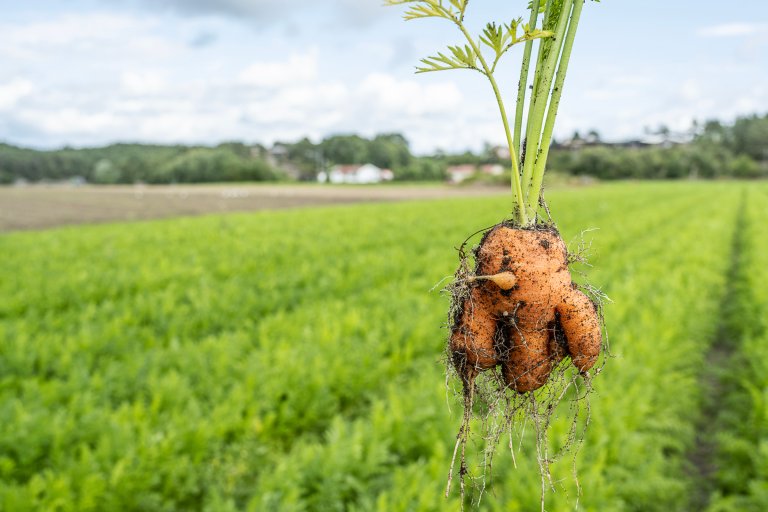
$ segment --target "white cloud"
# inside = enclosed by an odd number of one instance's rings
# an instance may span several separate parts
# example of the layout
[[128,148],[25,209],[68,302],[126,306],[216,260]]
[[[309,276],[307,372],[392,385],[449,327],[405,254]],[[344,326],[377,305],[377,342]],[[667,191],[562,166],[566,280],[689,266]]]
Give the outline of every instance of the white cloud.
[[697,32],[699,36],[706,37],[724,38],[733,37],[744,37],[768,32],[768,24],[764,23],[737,22],[735,23],[725,23],[701,28]]
[[410,80],[399,80],[391,74],[381,73],[371,73],[360,84],[359,90],[367,105],[395,116],[419,116],[429,114],[447,114],[455,111],[461,102],[462,96],[457,86],[451,82],[432,84],[426,84]]
[[319,79],[311,83],[286,85],[269,97],[250,101],[245,109],[246,117],[248,123],[262,128],[262,141],[269,143],[279,139],[302,137],[306,135],[322,136],[336,132],[356,132],[368,135],[388,131],[409,129],[423,149],[430,135],[449,126],[459,117],[456,113],[463,97],[454,83],[423,84],[409,79],[401,80],[392,75],[383,73],[371,73],[357,83],[346,83],[338,81],[323,82]]
[[354,27],[363,27],[368,25],[381,18],[384,10],[383,2],[379,0],[336,0],[338,5],[337,9],[341,16],[343,25]]
[[35,127],[41,132],[51,135],[69,137],[87,135],[111,130],[115,124],[115,117],[110,112],[85,112],[74,108],[64,107],[65,108],[39,110],[35,109],[26,110],[20,113],[19,120]]
[[243,84],[251,86],[273,89],[310,82],[317,78],[318,66],[318,53],[315,48],[304,54],[293,54],[286,60],[253,63],[243,70],[239,77]]
[[[383,8],[383,2],[379,0],[326,0],[321,3],[311,0],[146,0],[141,0],[146,7],[155,11],[168,10],[187,16],[217,15],[256,23],[260,25],[266,25],[276,22],[292,23],[299,19],[309,19],[304,15],[313,8],[312,20],[323,14],[336,21],[336,25],[348,28],[358,28],[367,26],[379,19]],[[125,4],[127,0],[110,0],[116,4]]]
[[[35,95],[35,100],[11,116],[40,139],[79,144],[98,144],[119,140],[199,143],[233,139],[256,140],[269,144],[279,139],[296,139],[308,135],[320,137],[339,132],[360,132],[370,135],[380,132],[408,129],[416,140],[416,146],[426,150],[430,138],[440,132],[439,139],[447,145],[462,142],[459,111],[463,98],[457,86],[451,82],[424,82],[409,78],[401,79],[386,73],[370,73],[357,80],[345,82],[334,76],[329,80],[323,78],[319,51],[315,49],[295,55],[283,62],[262,61],[211,79],[204,75],[192,81],[177,80],[166,70],[147,68],[126,69],[119,75],[117,88],[108,83],[90,84],[86,87],[71,84],[66,88],[48,86]],[[15,81],[3,97],[18,96],[28,92],[31,81]]]
[[[658,86],[658,81],[653,75],[647,74],[628,73],[619,71],[609,72],[604,69],[600,73],[604,73],[607,78],[584,90],[582,94],[594,104],[598,104],[607,100],[630,102],[635,99],[645,91]],[[572,89],[569,85],[566,85],[566,94],[571,93]]]
[[16,78],[4,84],[0,84],[0,110],[10,109],[18,104],[19,100],[33,93],[34,87],[32,82],[26,79]]
[[694,102],[700,100],[703,96],[703,90],[701,85],[698,80],[692,79],[687,79],[681,84],[679,93],[682,100],[688,102]]
[[87,59],[92,62],[100,62],[110,66],[116,66],[126,59],[154,60],[172,58],[186,46],[164,35],[160,19],[99,12],[63,15],[43,21],[37,21],[25,24],[9,23],[0,23],[0,32],[3,36],[3,43],[0,47],[0,56],[13,60],[36,61],[58,58],[65,59],[71,63],[79,59]]
[[48,45],[66,45],[70,46],[89,45],[100,42],[113,42],[116,34],[134,33],[138,31],[143,31],[153,23],[132,17],[105,13],[85,13],[81,14],[67,14],[57,18],[20,25],[7,23],[3,25],[3,35],[17,44],[37,46]]
[[[368,136],[387,131],[403,131],[417,151],[428,152],[439,146],[451,152],[480,147],[484,140],[501,143],[505,138],[493,98],[479,77],[445,73],[413,77],[410,67],[419,53],[439,42],[426,24],[423,31],[400,29],[400,21],[371,28],[363,36],[334,26],[374,16],[400,17],[398,10],[381,8],[379,0],[329,0],[324,4],[310,0],[137,0],[154,9],[172,8],[201,16],[183,17],[129,8],[136,0],[112,0],[112,9],[90,12],[61,7],[58,11],[6,18],[0,25],[3,43],[0,47],[0,140],[38,146],[101,144],[121,140],[160,142],[216,143],[227,138],[268,143],[310,136],[316,140],[332,133],[353,132]],[[762,46],[768,32],[765,23],[739,23],[707,26],[697,32],[703,37],[731,39],[694,40],[696,48],[679,48],[686,59],[627,53],[627,59],[609,59],[583,51],[584,64],[573,67],[559,113],[557,136],[597,127],[608,138],[640,136],[644,125],[682,126],[694,118],[727,118],[766,109],[768,102]],[[299,15],[312,21],[295,24],[296,30],[282,30]],[[513,110],[512,91],[505,90],[507,106]],[[517,81],[511,72],[507,84]],[[330,19],[345,10],[345,17]]]
[[135,96],[154,95],[167,91],[169,84],[168,80],[162,72],[156,71],[126,71],[121,74],[121,88],[124,93]]
[[346,109],[345,105],[349,100],[349,89],[341,83],[328,83],[330,84],[302,85],[286,88],[267,98],[249,102],[245,107],[244,111],[246,115],[247,122],[256,125],[277,127],[281,125],[295,127],[300,129],[305,128],[310,131],[314,128],[329,126],[328,119],[337,119],[342,118]]

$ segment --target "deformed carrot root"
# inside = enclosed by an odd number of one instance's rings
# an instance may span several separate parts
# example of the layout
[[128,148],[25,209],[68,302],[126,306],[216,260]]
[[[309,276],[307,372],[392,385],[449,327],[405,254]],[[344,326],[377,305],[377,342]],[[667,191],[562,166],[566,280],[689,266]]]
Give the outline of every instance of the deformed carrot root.
[[524,229],[500,223],[487,231],[475,253],[476,268],[474,274],[464,276],[465,288],[462,297],[454,297],[457,302],[449,343],[453,364],[464,381],[467,375],[500,366],[507,386],[521,393],[535,390],[546,384],[553,367],[567,356],[580,372],[585,372],[595,364],[602,346],[601,323],[595,303],[575,286],[569,272],[566,246],[554,228],[541,226]]

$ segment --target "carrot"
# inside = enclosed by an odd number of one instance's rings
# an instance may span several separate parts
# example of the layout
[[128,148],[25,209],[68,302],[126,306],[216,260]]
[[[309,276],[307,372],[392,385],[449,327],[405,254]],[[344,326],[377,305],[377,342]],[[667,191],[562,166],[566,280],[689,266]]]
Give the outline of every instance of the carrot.
[[[566,247],[553,225],[541,223],[540,212],[549,213],[541,190],[553,131],[576,33],[585,0],[530,0],[528,23],[519,18],[504,23],[487,22],[479,37],[471,33],[464,19],[470,0],[385,0],[385,4],[405,6],[405,20],[429,18],[441,19],[456,27],[465,41],[422,59],[416,73],[461,70],[477,72],[487,79],[496,100],[510,156],[512,204],[511,218],[486,231],[475,253],[475,270],[468,269],[462,245],[460,266],[455,281],[448,288],[452,294],[448,348],[451,364],[461,378],[464,396],[464,416],[454,449],[446,494],[450,491],[455,460],[461,447],[461,493],[464,498],[464,477],[468,471],[464,454],[476,397],[485,404],[484,414],[502,414],[501,429],[509,428],[517,404],[527,400],[531,405],[530,413],[536,420],[537,394],[520,395],[535,391],[547,383],[554,368],[567,357],[583,375],[597,362],[602,345],[601,320],[595,303],[572,283]],[[511,122],[495,75],[501,60],[515,45],[524,45],[514,116]],[[487,370],[492,384],[489,397],[475,379]],[[543,486],[549,459],[540,459],[543,510]],[[491,445],[499,440],[499,430],[489,433]],[[556,402],[565,395],[563,391],[551,394]],[[555,410],[555,401],[547,404],[549,414]],[[538,435],[536,443],[542,443],[546,436]],[[519,393],[507,395],[507,389]],[[528,79],[533,67],[533,81]],[[527,108],[525,99],[530,88]],[[534,42],[539,52],[533,53]]]
[[[580,371],[584,372],[593,366],[599,355],[602,339],[596,305],[573,284],[568,267],[566,246],[554,228],[541,226],[523,229],[502,223],[489,230],[484,236],[476,253],[476,275],[468,278],[469,294],[461,299],[451,332],[449,347],[454,365],[462,379],[468,383],[480,372],[500,365],[506,384],[518,392],[534,391],[544,385],[554,365],[567,356]],[[562,346],[557,337],[558,330],[563,334]],[[514,286],[505,288],[513,280]]]

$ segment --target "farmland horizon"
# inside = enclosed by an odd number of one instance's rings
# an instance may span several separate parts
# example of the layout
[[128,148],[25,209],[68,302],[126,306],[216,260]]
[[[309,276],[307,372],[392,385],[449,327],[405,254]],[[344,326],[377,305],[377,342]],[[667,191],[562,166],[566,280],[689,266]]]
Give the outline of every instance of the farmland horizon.
[[[367,133],[350,131],[330,132],[316,136],[306,133],[290,139],[274,140],[268,143],[264,140],[235,137],[217,140],[194,142],[168,142],[126,138],[88,144],[77,144],[63,143],[47,145],[17,143],[10,139],[0,139],[0,144],[25,149],[43,152],[72,149],[79,150],[96,149],[121,145],[137,145],[153,147],[198,147],[211,148],[226,144],[243,144],[253,147],[260,146],[268,148],[283,144],[291,144],[307,140],[317,145],[325,139],[341,136],[348,136],[365,138],[390,133],[404,136],[407,141],[407,136],[401,131],[396,130]],[[690,124],[677,130],[673,130],[663,122],[657,125],[638,127],[634,133],[623,136],[602,132],[595,128],[577,129],[570,133],[564,133],[552,140],[554,144],[577,137],[596,136],[602,142],[610,144],[620,144],[630,142],[641,142],[656,144],[666,141],[677,143],[690,141],[703,127],[708,122],[717,122],[724,126],[731,126],[739,119],[744,118],[768,116],[768,106],[763,110],[742,113],[728,119],[710,118],[693,118]],[[435,144],[431,150],[413,152],[414,156],[432,156],[438,154],[448,154],[477,153],[490,146],[501,147],[504,143],[494,143],[490,140],[482,140],[474,147],[445,148]]]
[[[213,146],[118,144],[100,147],[38,151],[0,143],[0,184],[73,181],[101,184],[284,181],[378,182],[383,181],[450,181],[454,183],[477,178],[481,183],[501,185],[510,183],[510,148],[486,143],[480,152],[414,154],[407,138],[398,133],[382,133],[371,138],[355,135],[333,135],[316,143],[308,139],[275,143],[271,147],[232,141]],[[610,143],[595,130],[550,143],[550,170],[560,174],[610,180],[631,178],[640,179],[714,178],[719,177],[754,178],[768,177],[768,154],[765,149],[768,115],[740,117],[730,126],[714,119],[694,126],[686,133],[675,133],[667,127],[660,127],[638,140]]]
[[[226,144],[242,144],[253,147],[274,147],[278,145],[293,144],[306,140],[316,145],[326,139],[337,137],[374,137],[378,135],[395,134],[410,142],[402,132],[377,132],[370,135],[360,132],[347,131],[343,132],[330,132],[322,136],[312,137],[307,133],[293,139],[275,140],[270,144],[260,140],[252,140],[241,137],[196,143],[176,142],[157,142],[126,138],[95,144],[78,145],[74,144],[63,144],[48,146],[16,143],[9,139],[0,139],[0,146],[4,145],[18,148],[44,152],[73,149],[77,150],[98,149],[112,146],[127,145],[135,145],[153,147],[200,147],[211,148]],[[662,123],[656,126],[644,126],[631,136],[618,137],[603,133],[593,127],[583,130],[577,130],[553,139],[554,145],[579,137],[586,138],[591,137],[608,144],[619,144],[631,142],[640,142],[649,144],[674,143],[683,143],[692,140],[704,127],[707,123],[717,123],[726,127],[732,126],[738,119],[768,117],[768,107],[763,111],[746,112],[731,119],[705,118],[693,119],[689,125],[679,130],[673,130],[667,125]],[[500,147],[504,144],[493,144],[488,140],[483,140],[478,148],[443,148],[436,145],[432,151],[420,152],[414,151],[413,156],[432,156],[438,154],[447,154],[477,153],[488,147]]]

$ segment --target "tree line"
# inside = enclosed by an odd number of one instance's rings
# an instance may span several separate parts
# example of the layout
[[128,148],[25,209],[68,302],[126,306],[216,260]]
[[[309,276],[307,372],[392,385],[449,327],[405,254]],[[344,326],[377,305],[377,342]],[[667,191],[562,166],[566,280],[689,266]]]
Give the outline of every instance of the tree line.
[[638,147],[593,143],[576,150],[555,150],[549,164],[552,170],[572,175],[587,175],[606,180],[617,179],[645,179],[714,178],[730,177],[737,178],[757,178],[768,177],[768,115],[760,116],[754,115],[737,119],[733,125],[725,125],[718,121],[708,121],[698,128],[690,141],[682,144],[661,144]]
[[[54,181],[77,179],[99,184],[136,183],[186,183],[240,181],[314,180],[318,173],[336,164],[371,164],[392,170],[396,180],[441,181],[446,180],[446,169],[452,165],[509,164],[503,154],[487,144],[482,151],[452,154],[440,152],[430,156],[414,156],[407,140],[402,134],[390,133],[367,138],[357,135],[333,135],[315,143],[305,138],[296,142],[277,142],[270,148],[238,142],[223,143],[214,147],[174,145],[116,144],[105,147],[43,151],[0,144],[0,183]],[[660,179],[733,177],[740,178],[768,177],[768,115],[740,117],[730,126],[714,120],[697,127],[692,137],[686,143],[638,144],[606,144],[593,132],[578,145],[555,144],[551,153],[549,166],[552,171],[570,175],[587,175],[602,179]]]
[[0,144],[0,182],[10,183],[19,180],[34,182],[46,180],[58,181],[79,178],[91,183],[104,184],[131,183],[186,183],[228,181],[254,181],[273,180],[279,178],[281,172],[271,166],[262,158],[253,155],[253,148],[240,143],[225,143],[214,147],[168,146],[136,144],[116,144],[99,148],[74,149],[68,148],[51,151],[41,151]]

